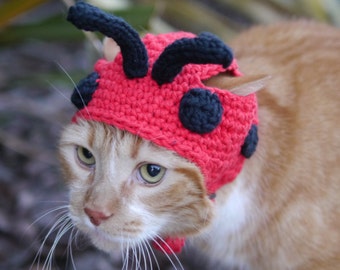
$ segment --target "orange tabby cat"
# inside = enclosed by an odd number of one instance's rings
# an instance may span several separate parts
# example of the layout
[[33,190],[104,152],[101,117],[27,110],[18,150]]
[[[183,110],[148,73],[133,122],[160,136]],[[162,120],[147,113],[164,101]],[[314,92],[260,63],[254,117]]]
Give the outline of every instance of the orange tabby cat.
[[231,43],[241,70],[245,76],[235,78],[219,75],[205,82],[208,86],[216,86],[222,89],[233,89],[238,93],[253,91],[263,87],[258,93],[259,115],[259,144],[254,155],[246,161],[241,172],[235,181],[219,189],[214,200],[209,199],[199,167],[174,153],[129,133],[101,123],[82,120],[67,126],[60,141],[60,158],[66,181],[70,189],[70,216],[75,225],[90,238],[94,245],[107,252],[137,246],[145,250],[144,256],[150,258],[151,248],[148,241],[168,235],[185,236],[190,238],[190,244],[213,262],[218,262],[222,269],[340,269],[340,57],[340,33],[338,29],[310,22],[301,21],[265,27],[257,27],[241,35]]

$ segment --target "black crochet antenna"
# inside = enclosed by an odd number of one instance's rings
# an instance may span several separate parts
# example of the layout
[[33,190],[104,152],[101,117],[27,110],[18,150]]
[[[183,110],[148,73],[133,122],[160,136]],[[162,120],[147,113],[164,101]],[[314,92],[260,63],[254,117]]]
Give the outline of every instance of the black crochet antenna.
[[231,49],[221,40],[213,34],[205,32],[200,34],[195,38],[184,38],[177,40],[165,48],[165,49],[153,65],[152,74],[152,78],[160,85],[172,82],[176,76],[180,73],[184,65],[191,63],[196,64],[220,64],[226,69],[231,63],[233,59],[233,54]]
[[112,38],[120,47],[123,58],[123,68],[125,73],[128,78],[138,78],[143,77],[147,74],[148,68],[148,57],[146,49],[137,32],[128,24],[122,19],[106,13],[95,7],[84,2],[78,2],[69,9],[67,20],[74,24],[77,28],[88,31],[98,31],[108,37]]

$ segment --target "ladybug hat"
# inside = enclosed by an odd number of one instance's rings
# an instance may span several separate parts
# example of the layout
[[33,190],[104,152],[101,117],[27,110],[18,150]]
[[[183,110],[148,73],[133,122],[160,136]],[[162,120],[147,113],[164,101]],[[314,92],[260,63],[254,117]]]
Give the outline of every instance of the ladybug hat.
[[[136,31],[122,19],[106,13],[97,8],[83,2],[77,2],[69,11],[67,19],[80,29],[88,31],[97,31],[114,40],[121,49],[113,61],[102,59],[98,60],[94,67],[95,71],[79,82],[73,94],[71,100],[78,109],[74,117],[101,122],[130,132],[163,147],[173,151],[197,165],[204,176],[205,184],[208,194],[214,194],[222,186],[234,180],[240,171],[245,159],[252,155],[257,145],[257,103],[255,93],[244,96],[238,96],[225,89],[220,89],[206,86],[203,81],[222,73],[227,73],[231,76],[241,76],[230,48],[216,36],[206,32],[197,36],[186,32],[175,32],[157,35],[147,34],[141,39]],[[180,249],[170,244],[175,251]]]

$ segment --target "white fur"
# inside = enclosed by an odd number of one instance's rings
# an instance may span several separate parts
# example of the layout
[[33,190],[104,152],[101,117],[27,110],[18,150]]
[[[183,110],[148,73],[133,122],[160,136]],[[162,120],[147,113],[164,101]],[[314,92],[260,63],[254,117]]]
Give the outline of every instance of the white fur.
[[[255,218],[255,210],[252,200],[252,196],[253,192],[251,188],[245,187],[246,178],[245,174],[241,173],[234,182],[222,188],[221,192],[217,193],[214,219],[211,225],[202,235],[193,239],[194,246],[204,246],[203,250],[209,252],[208,257],[219,260],[224,265],[235,267],[240,267],[240,269],[248,269],[248,266],[243,263],[247,260],[240,257],[237,251],[244,241],[245,235],[242,234],[242,229],[249,225],[249,220]],[[225,191],[228,189],[232,189],[229,191]]]

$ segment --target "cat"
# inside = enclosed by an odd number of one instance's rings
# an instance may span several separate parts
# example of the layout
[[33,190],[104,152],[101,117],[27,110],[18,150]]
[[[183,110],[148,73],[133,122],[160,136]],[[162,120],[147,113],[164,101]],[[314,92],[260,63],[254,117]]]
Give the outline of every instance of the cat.
[[[144,257],[153,258],[150,241],[157,239],[156,245],[165,251],[160,243],[165,243],[164,236],[172,235],[188,237],[188,246],[213,263],[218,262],[222,269],[340,269],[340,131],[340,94],[338,90],[340,83],[340,30],[322,24],[306,21],[298,21],[269,26],[259,26],[243,33],[230,43],[244,76],[236,77],[223,73],[206,80],[204,85],[224,89],[234,89],[235,93],[247,95],[251,92],[257,91],[259,122],[258,126],[259,142],[255,152],[244,164],[236,179],[217,190],[215,196],[211,197],[205,185],[203,173],[194,163],[172,151],[124,130],[97,121],[78,119],[67,125],[60,138],[59,157],[65,180],[70,192],[69,215],[74,225],[89,238],[96,247],[109,253],[115,250],[144,249]],[[112,42],[105,42],[105,55],[112,60],[118,51]]]

